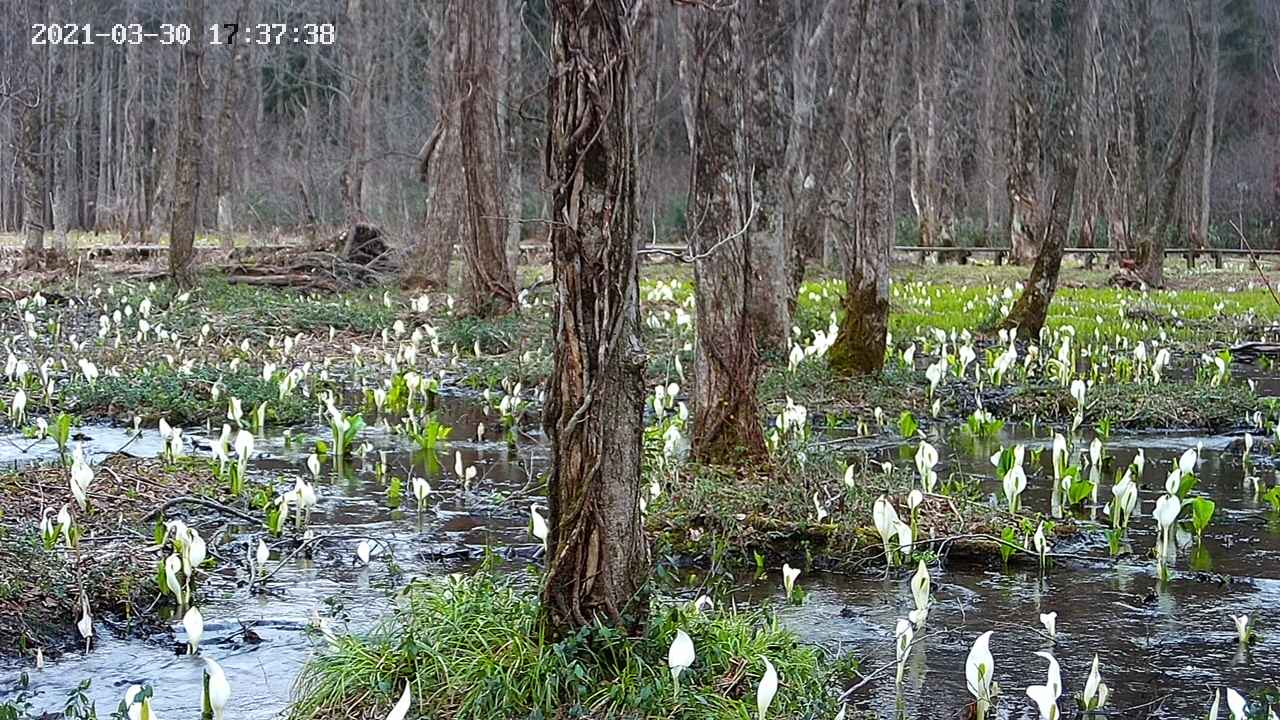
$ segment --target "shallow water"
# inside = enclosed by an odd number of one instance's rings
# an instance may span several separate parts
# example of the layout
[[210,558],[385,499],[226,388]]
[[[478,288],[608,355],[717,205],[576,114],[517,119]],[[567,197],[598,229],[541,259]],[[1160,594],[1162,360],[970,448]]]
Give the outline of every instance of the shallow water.
[[[1023,688],[1044,682],[1045,662],[1031,653],[1050,647],[1061,663],[1066,687],[1062,707],[1081,689],[1095,652],[1112,695],[1112,710],[1164,700],[1135,712],[1138,717],[1173,718],[1204,716],[1216,685],[1254,690],[1280,679],[1280,536],[1271,514],[1245,488],[1237,438],[1162,434],[1115,437],[1105,447],[1123,464],[1141,447],[1147,456],[1141,508],[1129,536],[1134,555],[1112,562],[1100,532],[1088,531],[1056,548],[1098,561],[1062,560],[1043,577],[1034,568],[1009,570],[957,562],[933,569],[934,605],[923,640],[910,654],[902,707],[911,718],[955,717],[968,700],[963,681],[964,657],[977,634],[992,629],[997,679],[1004,688],[999,717],[1034,717]],[[457,439],[442,446],[439,465],[430,468],[397,437],[372,429],[363,438],[376,448],[339,475],[326,466],[311,527],[322,540],[311,558],[293,555],[294,542],[275,541],[271,566],[290,558],[269,580],[267,594],[250,594],[243,585],[245,542],[217,545],[228,562],[215,569],[201,591],[206,630],[200,651],[220,661],[233,688],[233,717],[254,720],[275,717],[285,708],[296,673],[324,642],[307,627],[316,611],[338,630],[366,628],[389,609],[395,591],[411,578],[473,568],[488,549],[515,561],[506,566],[519,569],[538,549],[526,532],[529,477],[546,468],[545,449],[531,437],[514,453],[491,432],[483,443],[465,439],[484,418],[469,401],[453,399],[442,410]],[[179,627],[174,638],[123,641],[103,632],[93,653],[71,653],[40,671],[0,663],[0,698],[12,697],[20,672],[28,671],[37,710],[60,710],[67,693],[87,677],[100,711],[112,711],[130,684],[155,686],[154,708],[161,717],[194,717],[199,711],[201,664],[174,651],[184,637]],[[785,605],[776,570],[737,599],[774,604],[785,623],[806,639],[864,656],[864,673],[893,661],[893,626],[911,605],[907,573],[846,576],[806,574],[799,581],[808,596],[801,605]],[[1172,582],[1158,584],[1148,552],[1154,541],[1150,510],[1171,464],[1197,442],[1204,444],[1198,489],[1219,506],[1201,547],[1181,548]],[[401,509],[388,509],[385,486],[373,473],[381,450],[386,450],[391,474],[404,477],[410,465],[434,487],[429,506],[419,517],[408,490]],[[260,441],[256,470],[287,488],[305,470],[306,442]],[[879,673],[849,697],[852,704],[887,718],[895,715],[892,669]],[[939,439],[944,478],[951,468],[990,475],[989,457],[999,443],[973,448]],[[1047,448],[1023,498],[1029,509],[1049,508]],[[1251,614],[1261,639],[1248,650],[1239,648],[1230,614]],[[452,469],[455,449],[480,471],[475,490],[465,490]],[[1039,633],[1038,613],[1057,611],[1058,637],[1052,645]],[[357,566],[353,550],[361,537],[376,540],[371,566]],[[1274,483],[1274,472],[1259,444],[1255,473]],[[1002,440],[1045,445],[1048,439],[1021,432]],[[891,447],[873,451],[909,467],[912,461]],[[90,431],[107,452],[118,446],[109,432]],[[243,626],[252,626],[260,641],[246,642]],[[994,503],[998,490],[990,479],[983,486]],[[1099,498],[1109,499],[1109,478]]]

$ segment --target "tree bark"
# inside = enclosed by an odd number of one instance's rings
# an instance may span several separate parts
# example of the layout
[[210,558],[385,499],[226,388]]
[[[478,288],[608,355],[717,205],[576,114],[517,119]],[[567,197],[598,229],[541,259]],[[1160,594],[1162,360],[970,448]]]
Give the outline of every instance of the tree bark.
[[[1037,229],[1043,224],[1041,203],[1039,199],[1042,149],[1040,134],[1041,119],[1036,94],[1037,84],[1026,79],[1024,68],[1035,67],[1036,45],[1025,41],[1018,27],[1021,4],[1016,0],[1005,0],[1007,32],[1010,42],[1010,67],[1014,77],[1011,83],[1009,110],[1009,168],[1007,183],[1010,210],[1007,233],[1011,244],[1010,261],[1015,264],[1030,264],[1039,253]],[[1040,22],[1040,1],[1030,8],[1034,24],[1030,36],[1038,39],[1045,30]]]
[[788,258],[788,324],[793,313],[808,257],[821,257],[823,227],[820,210],[821,190],[817,187],[816,168],[825,166],[818,145],[824,134],[819,131],[819,76],[823,51],[827,49],[826,39],[831,32],[839,0],[827,0],[819,5],[819,13],[811,25],[804,22],[804,9],[811,4],[805,0],[792,0],[793,11],[797,17],[795,35],[792,40],[791,77],[791,119],[788,131],[783,173],[786,195],[785,223]]
[[1198,247],[1205,248],[1209,247],[1211,218],[1211,192],[1214,152],[1216,112],[1216,100],[1219,83],[1220,30],[1218,0],[1208,0],[1209,15],[1206,41],[1208,45],[1208,66],[1206,71],[1207,83],[1204,89],[1204,119],[1202,125],[1202,137],[1203,141],[1198,213],[1195,237]]
[[[48,60],[47,46],[32,46],[24,41],[16,44],[15,76],[22,81],[8,101],[12,109],[17,164],[20,168],[21,194],[21,217],[23,241],[22,268],[33,269],[42,266],[44,261],[44,236],[46,228],[46,173],[43,118],[49,99],[49,89],[45,81],[45,64]],[[18,23],[18,27],[28,27],[30,22],[45,20],[45,6],[42,2],[32,5],[22,4],[31,14]]]
[[942,124],[939,115],[945,99],[943,72],[947,43],[947,32],[950,23],[947,0],[924,0],[915,3],[910,12],[914,59],[912,63],[915,96],[908,128],[912,163],[911,200],[917,216],[921,246],[935,247],[950,243],[948,229],[944,227],[943,188],[941,169],[940,147]]
[[419,154],[418,177],[426,189],[421,230],[404,257],[401,282],[406,289],[447,290],[454,250],[454,238],[461,234],[463,225],[463,192],[460,184],[446,171],[460,164],[460,148],[458,140],[457,106],[460,98],[455,67],[459,50],[458,33],[453,30],[454,19],[448,14],[456,11],[456,2],[447,5],[433,4],[427,10],[433,49],[430,56],[428,77],[433,85],[431,93],[436,112],[435,126]]
[[367,169],[370,115],[370,99],[373,72],[372,49],[374,38],[370,36],[365,0],[346,0],[346,13],[348,26],[341,35],[345,40],[344,53],[348,59],[344,75],[344,88],[348,103],[345,128],[346,155],[341,180],[343,203],[348,228],[345,251],[350,251],[355,241],[357,226],[368,221],[364,199]]
[[842,211],[836,216],[840,223],[840,248],[845,271],[846,290],[842,300],[843,313],[835,342],[826,355],[833,371],[842,376],[877,373],[883,368],[887,339],[890,291],[889,258],[893,241],[892,198],[889,179],[891,118],[888,110],[890,78],[897,28],[897,4],[878,0],[857,0],[851,11],[851,20],[860,30],[846,32],[846,52],[856,53],[856,91],[848,107],[848,118],[844,126],[847,149],[852,158],[846,173],[848,184]]
[[[761,304],[767,292],[756,287],[762,281],[753,247],[760,235],[752,231],[752,214],[760,212],[759,173],[752,170],[761,159],[755,133],[770,131],[767,118],[760,128],[757,99],[760,88],[747,79],[752,58],[745,58],[744,28],[760,31],[748,15],[758,8],[755,2],[717,10],[703,6],[680,10],[692,14],[682,50],[694,56],[689,66],[699,69],[688,87],[694,129],[689,214],[698,220],[691,237],[695,255],[696,336],[692,447],[695,457],[709,463],[734,463],[767,455],[757,408],[756,385],[760,369],[752,306]],[[785,270],[782,256],[773,259]],[[785,296],[776,299],[786,307]]]
[[978,241],[978,246],[987,246],[993,242],[998,224],[997,197],[1001,188],[999,147],[996,138],[1003,135],[1003,123],[997,122],[1007,107],[1007,82],[1004,69],[1007,40],[1007,24],[999,2],[985,2],[980,7],[985,55],[982,76],[981,119],[978,128],[977,157],[979,169],[977,174],[982,187],[983,232]]
[[639,322],[632,80],[631,3],[627,0],[551,0],[550,78],[546,167],[551,185],[551,240],[556,291],[554,368],[547,393],[544,424],[550,440],[552,461],[547,483],[550,530],[542,605],[544,625],[550,637],[563,637],[596,621],[634,631],[643,625],[648,615],[647,581],[649,555],[640,512],[644,356],[638,335]]
[[[217,230],[223,250],[229,251],[233,248],[235,223],[232,203],[234,177],[233,172],[237,157],[237,136],[235,120],[241,102],[244,68],[248,45],[236,44],[231,52],[231,57],[227,59],[224,74],[222,103],[218,115],[216,133],[218,150],[215,175],[215,206]],[[231,20],[239,24],[243,23],[248,16],[249,0],[242,0],[237,15]]]
[[1203,72],[1199,59],[1199,39],[1194,16],[1188,4],[1186,15],[1190,52],[1188,78],[1189,82],[1181,114],[1169,143],[1161,176],[1161,204],[1144,231],[1139,243],[1135,271],[1145,285],[1156,288],[1163,287],[1163,266],[1167,234],[1175,219],[1178,198],[1201,107],[1199,95]]
[[[179,100],[177,124],[177,149],[175,157],[173,205],[170,228],[169,272],[175,284],[184,288],[194,286],[194,242],[198,219],[198,200],[201,181],[202,90],[201,73],[203,43],[192,41],[182,47],[182,96]],[[204,28],[204,0],[186,0],[186,15],[190,28]]]
[[750,0],[744,5],[746,18],[736,42],[746,60],[738,74],[742,93],[743,117],[749,117],[749,125],[738,156],[750,158],[737,167],[750,181],[742,197],[748,200],[748,217],[754,207],[754,218],[741,217],[742,224],[749,224],[746,268],[749,275],[751,301],[747,304],[746,313],[756,341],[762,350],[781,356],[788,350],[794,295],[789,268],[792,255],[789,251],[787,226],[796,219],[787,213],[785,160],[787,133],[787,80],[783,71],[783,59],[789,55],[790,35],[779,23],[783,15],[782,0]]
[[499,199],[498,192],[504,185],[500,171],[501,146],[498,130],[498,105],[495,101],[498,86],[493,68],[498,49],[498,27],[492,3],[476,0],[465,4],[459,27],[458,82],[465,90],[460,99],[459,120],[463,181],[466,193],[467,231],[463,239],[466,297],[470,312],[483,318],[507,313],[515,306],[516,298],[512,273],[506,249],[505,205]]
[[[1066,88],[1058,101],[1048,108],[1052,141],[1049,148],[1054,169],[1054,187],[1048,212],[1041,230],[1041,248],[1023,290],[1003,325],[1015,329],[1018,337],[1030,341],[1037,340],[1046,320],[1050,304],[1055,293],[1076,190],[1082,130],[1088,123],[1080,107],[1080,99],[1090,61],[1092,42],[1097,33],[1097,0],[1080,0],[1073,9],[1068,36],[1064,43],[1066,58],[1062,64],[1066,77]],[[1033,81],[1041,74],[1030,66],[1024,65],[1023,82]]]

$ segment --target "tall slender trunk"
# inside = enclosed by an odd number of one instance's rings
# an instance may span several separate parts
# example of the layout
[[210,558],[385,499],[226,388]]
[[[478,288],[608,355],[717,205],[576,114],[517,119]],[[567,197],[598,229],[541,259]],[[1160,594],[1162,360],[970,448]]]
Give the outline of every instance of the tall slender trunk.
[[747,59],[738,75],[742,88],[743,117],[749,117],[750,124],[737,156],[748,158],[737,170],[751,180],[741,197],[747,201],[746,213],[738,227],[748,226],[747,259],[751,300],[747,305],[746,314],[760,348],[780,356],[786,352],[790,334],[793,297],[787,227],[796,218],[789,214],[786,201],[787,81],[782,60],[789,55],[790,33],[778,26],[777,20],[783,16],[782,0],[751,0],[744,5],[749,17],[737,43]]
[[845,135],[851,157],[843,214],[837,216],[840,223],[840,248],[845,269],[846,290],[842,300],[843,313],[835,342],[826,355],[832,370],[841,375],[878,373],[883,367],[887,340],[890,289],[889,260],[893,238],[890,180],[890,148],[892,124],[888,108],[890,75],[896,72],[892,62],[897,31],[897,5],[876,0],[858,0],[851,11],[852,21],[860,30],[846,32],[845,52],[857,53],[855,93],[848,105]]
[[505,208],[497,193],[503,186],[500,173],[501,151],[498,129],[498,106],[495,102],[496,81],[493,60],[500,40],[497,23],[490,2],[467,3],[460,25],[459,84],[467,89],[461,97],[458,111],[463,180],[466,193],[467,230],[463,238],[466,294],[470,311],[483,318],[508,312],[515,306],[516,296],[513,277],[506,248],[506,223],[502,216]]
[[793,12],[797,15],[795,35],[791,42],[791,115],[787,138],[783,174],[786,195],[785,226],[788,257],[788,311],[793,314],[797,295],[804,276],[807,258],[821,256],[823,226],[819,209],[821,194],[814,170],[826,163],[816,147],[823,134],[819,130],[820,119],[817,109],[820,100],[818,88],[820,64],[827,37],[831,32],[839,0],[826,0],[819,5],[820,11],[812,25],[802,22],[807,0],[792,0]]
[[547,483],[550,531],[542,599],[544,624],[551,637],[564,637],[598,620],[634,631],[644,624],[649,610],[645,588],[650,562],[640,509],[644,389],[642,375],[644,356],[639,340],[638,274],[635,199],[635,161],[629,0],[551,0],[550,78],[546,166],[551,184],[552,252],[556,291],[554,368],[547,393],[544,422],[550,440],[552,461]]
[[[223,96],[217,120],[216,139],[218,148],[215,176],[215,206],[217,229],[222,249],[231,250],[234,243],[234,209],[232,205],[234,170],[237,159],[238,135],[235,122],[242,95],[242,80],[248,45],[236,45],[224,67]],[[240,24],[248,15],[249,0],[242,0],[237,15],[232,20]]]
[[505,243],[509,264],[514,274],[518,268],[523,225],[521,221],[523,214],[524,124],[519,112],[525,86],[523,82],[523,43],[524,33],[520,15],[524,5],[507,0],[500,0],[498,6],[500,57],[497,67],[497,107],[499,131],[502,147],[502,174],[505,186],[499,196],[506,234]]
[[914,58],[911,65],[914,70],[914,101],[908,129],[912,162],[910,191],[918,222],[921,246],[929,247],[941,246],[950,233],[943,226],[944,211],[940,153],[942,122],[939,116],[945,99],[943,72],[949,22],[948,11],[949,3],[944,2],[918,2],[910,11]]
[[1206,41],[1208,45],[1208,65],[1206,71],[1207,82],[1204,88],[1204,117],[1202,125],[1202,137],[1203,141],[1198,211],[1195,238],[1199,246],[1205,248],[1209,247],[1211,216],[1211,191],[1214,151],[1216,112],[1216,99],[1219,83],[1220,29],[1219,21],[1218,0],[1208,0],[1209,15]]
[[[198,202],[201,179],[202,94],[201,75],[203,44],[199,42],[189,42],[182,48],[181,96],[178,100],[177,136],[174,172],[174,187],[170,237],[169,264],[170,276],[179,287],[191,287],[194,283],[194,243],[198,220]],[[186,0],[187,21],[192,28],[204,28],[204,0]]]
[[753,57],[746,57],[744,31],[761,32],[751,21],[758,1],[721,9],[701,7],[681,11],[693,14],[681,51],[692,55],[691,66],[699,69],[695,83],[687,87],[694,126],[689,216],[699,219],[691,238],[695,253],[696,337],[692,446],[695,456],[707,462],[735,462],[765,456],[766,450],[757,409],[756,382],[760,371],[755,328],[750,307],[760,303],[762,291],[755,287],[760,277],[752,247],[758,236],[748,229],[760,195],[753,168],[760,160],[756,133],[763,131],[754,96],[761,90],[746,78]]
[[[1055,294],[1075,196],[1080,157],[1082,129],[1087,125],[1086,114],[1081,112],[1080,99],[1090,60],[1092,43],[1097,31],[1097,0],[1080,0],[1073,9],[1069,32],[1064,43],[1066,58],[1062,65],[1067,79],[1065,89],[1055,106],[1048,108],[1051,137],[1048,148],[1054,168],[1054,185],[1047,214],[1040,229],[1041,248],[1022,292],[1004,323],[1005,327],[1016,329],[1017,336],[1031,341],[1037,340],[1046,320],[1051,301]],[[1039,79],[1041,71],[1024,63],[1021,76],[1024,83]]]
[[401,283],[405,288],[443,290],[448,289],[449,269],[454,255],[454,238],[462,232],[463,194],[459,184],[447,171],[460,163],[457,118],[458,86],[454,69],[459,46],[449,13],[456,11],[454,3],[448,5],[434,4],[429,6],[427,15],[432,46],[427,77],[432,84],[431,97],[436,113],[435,127],[420,152],[418,176],[425,188],[423,219],[417,237],[407,250],[402,269]]
[[1001,194],[1000,162],[998,137],[1003,135],[1003,124],[998,121],[1007,104],[1007,83],[1004,77],[1004,69],[1007,39],[1007,26],[1000,3],[992,1],[980,5],[985,55],[982,73],[981,117],[978,127],[977,157],[979,169],[977,173],[982,188],[983,232],[978,241],[980,247],[992,244],[998,223],[997,197]]
[[345,94],[348,99],[345,128],[346,156],[341,179],[343,202],[347,225],[346,251],[351,250],[356,240],[357,226],[367,222],[366,208],[364,198],[367,171],[370,116],[370,97],[374,64],[372,60],[372,47],[375,40],[369,30],[369,23],[364,0],[346,0],[346,14],[349,27],[341,34],[346,40],[344,49],[348,60],[345,75]]
[[1161,199],[1159,208],[1154,210],[1139,242],[1135,272],[1148,287],[1162,287],[1164,258],[1167,234],[1175,221],[1176,207],[1201,107],[1199,95],[1203,71],[1200,63],[1198,34],[1194,15],[1188,6],[1186,13],[1187,31],[1190,49],[1188,84],[1181,114],[1168,146],[1161,176]]

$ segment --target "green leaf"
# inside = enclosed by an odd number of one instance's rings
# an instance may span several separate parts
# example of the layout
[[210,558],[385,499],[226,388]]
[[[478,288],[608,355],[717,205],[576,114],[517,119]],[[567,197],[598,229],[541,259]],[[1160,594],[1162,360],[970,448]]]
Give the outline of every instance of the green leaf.
[[900,416],[898,422],[898,426],[900,433],[903,438],[911,438],[915,436],[918,430],[919,426],[911,412],[907,411],[903,411]]
[[1215,511],[1216,507],[1215,503],[1207,498],[1201,497],[1195,497],[1190,502],[1192,513],[1192,524],[1198,538],[1202,536],[1205,529],[1208,525]]

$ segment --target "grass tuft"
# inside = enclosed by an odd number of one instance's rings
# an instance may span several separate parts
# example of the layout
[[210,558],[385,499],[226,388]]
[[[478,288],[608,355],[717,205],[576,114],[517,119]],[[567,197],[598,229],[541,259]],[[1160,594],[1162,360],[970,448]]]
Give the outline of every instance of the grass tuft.
[[[768,657],[779,672],[781,686],[768,715],[777,719],[828,716],[833,704],[820,649],[801,644],[764,612],[733,610],[700,613],[682,605],[656,605],[643,637],[626,637],[598,626],[556,643],[545,642],[538,632],[538,601],[533,593],[482,570],[478,575],[418,581],[407,590],[396,613],[365,637],[346,636],[310,663],[299,678],[289,716],[294,720],[384,717],[408,683],[412,683],[414,702],[409,716],[458,719],[582,717],[746,720],[755,716],[755,691],[764,667],[761,657]],[[675,694],[665,655],[678,627],[691,635],[698,653],[695,665],[681,675],[679,696]]]

